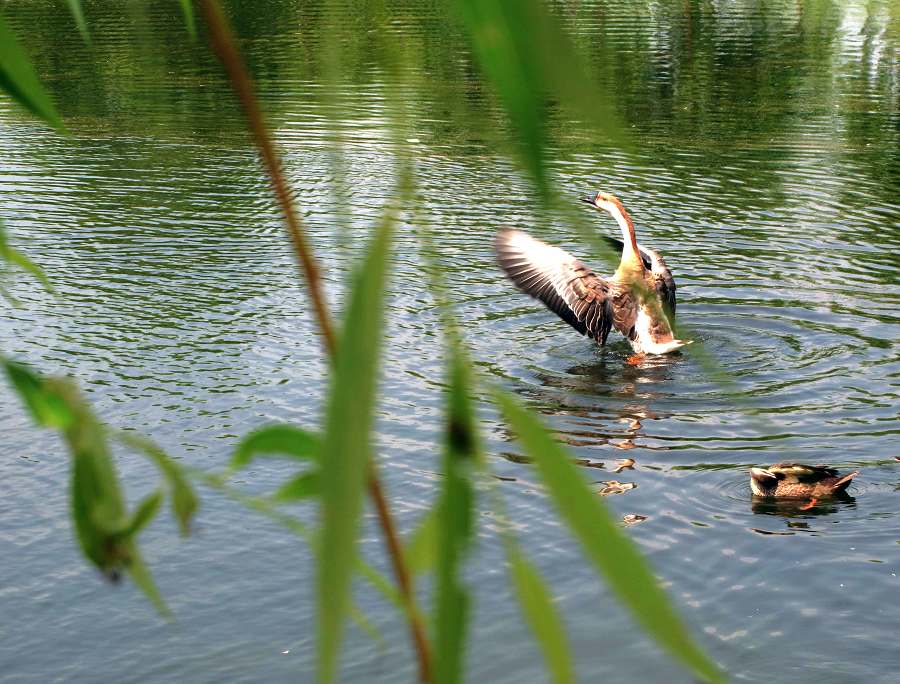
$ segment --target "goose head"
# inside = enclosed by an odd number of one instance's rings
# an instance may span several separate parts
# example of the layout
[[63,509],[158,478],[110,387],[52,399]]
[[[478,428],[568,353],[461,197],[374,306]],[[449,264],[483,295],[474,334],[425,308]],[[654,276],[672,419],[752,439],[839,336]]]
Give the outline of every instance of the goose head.
[[591,205],[598,210],[604,211],[611,215],[619,226],[622,232],[624,244],[631,246],[636,254],[638,250],[634,234],[634,225],[630,216],[624,206],[618,198],[610,193],[599,191],[595,193],[581,198],[582,201]]
[[581,201],[591,205],[595,208],[607,212],[615,217],[617,213],[625,213],[624,207],[619,199],[613,194],[601,191],[597,191],[596,193],[590,194],[581,198]]

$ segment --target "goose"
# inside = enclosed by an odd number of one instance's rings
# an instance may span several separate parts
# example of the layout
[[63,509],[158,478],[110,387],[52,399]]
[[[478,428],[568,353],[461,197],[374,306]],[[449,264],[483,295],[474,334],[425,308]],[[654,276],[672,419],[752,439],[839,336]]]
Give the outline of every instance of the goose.
[[765,468],[756,467],[750,468],[751,479],[750,483],[753,494],[759,497],[795,498],[826,498],[843,494],[854,477],[859,474],[858,470],[841,477],[837,470],[825,465],[807,465],[796,463],[779,463]]
[[601,345],[605,345],[609,333],[613,327],[629,340],[635,353],[627,362],[636,363],[647,354],[661,355],[672,352],[691,342],[676,338],[673,332],[676,284],[660,253],[637,244],[632,219],[619,199],[610,193],[599,191],[581,199],[598,210],[607,212],[617,221],[622,233],[622,241],[606,237],[607,242],[621,250],[621,259],[615,274],[606,278],[600,276],[564,250],[547,244],[517,229],[502,229],[494,240],[498,264],[518,289],[539,300],[583,335],[587,335]]

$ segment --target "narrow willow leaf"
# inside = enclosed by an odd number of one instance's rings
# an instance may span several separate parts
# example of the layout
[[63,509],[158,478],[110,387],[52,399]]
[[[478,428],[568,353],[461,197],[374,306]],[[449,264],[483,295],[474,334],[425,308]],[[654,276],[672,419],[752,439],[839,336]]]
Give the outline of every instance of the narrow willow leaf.
[[508,3],[508,11],[515,14],[514,22],[528,39],[532,54],[537,62],[546,88],[560,101],[576,112],[586,122],[609,138],[624,142],[628,140],[609,99],[604,95],[607,91],[601,88],[590,75],[588,68],[573,42],[545,3],[538,0],[515,0]]
[[84,16],[80,0],[66,0],[75,21],[77,28],[85,43],[90,44],[91,40],[90,35]]
[[[123,568],[132,576],[139,587],[163,615],[168,615],[168,611],[152,580],[149,570],[144,566],[134,537],[121,532],[129,528],[129,518],[104,429],[73,383],[67,378],[40,378],[42,392],[56,397],[67,409],[69,419],[61,430],[72,456],[71,504],[76,535],[86,557],[111,579],[116,579]],[[145,509],[138,516],[146,516],[151,510]]]
[[153,604],[159,614],[170,621],[173,617],[164,600],[157,588],[151,574],[142,557],[134,541],[128,541],[129,561],[126,567],[127,572],[135,584]]
[[380,651],[384,651],[386,644],[385,640],[382,634],[372,622],[355,604],[351,604],[349,612],[351,618],[377,645]]
[[512,582],[526,621],[543,652],[552,680],[558,684],[567,684],[575,681],[575,675],[572,656],[563,621],[553,602],[551,595],[539,573],[521,552],[515,547],[513,542],[507,542],[507,556]]
[[244,437],[239,444],[234,453],[231,460],[231,468],[238,469],[244,467],[252,461],[257,455],[270,456],[286,456],[306,460],[316,461],[321,451],[321,439],[319,435],[288,424],[277,424],[255,430]]
[[487,78],[491,82],[519,137],[523,160],[539,189],[544,190],[546,181],[544,165],[545,131],[543,123],[544,96],[539,68],[534,59],[530,35],[522,25],[522,10],[518,6],[519,0],[457,0],[476,57]]
[[303,473],[295,477],[290,480],[277,490],[273,497],[277,501],[283,502],[305,500],[320,495],[321,491],[321,474],[315,471]]
[[437,560],[436,575],[435,650],[436,658],[435,679],[438,684],[454,684],[461,681],[464,673],[465,635],[469,612],[470,596],[460,579],[462,567],[472,541],[474,496],[471,480],[471,474],[477,459],[477,445],[475,415],[470,396],[468,366],[458,346],[452,344],[447,397],[447,420],[443,461],[444,473],[442,490],[437,505]]
[[604,91],[596,85],[574,45],[546,4],[540,0],[457,0],[478,63],[496,92],[519,138],[524,163],[542,194],[547,198],[546,175],[544,160],[546,143],[544,122],[546,100],[550,95],[579,114],[585,122],[608,137],[621,140],[626,137],[610,103],[600,94]]
[[190,524],[199,507],[199,500],[185,473],[180,465],[152,440],[132,432],[119,431],[112,432],[114,436],[122,443],[150,457],[157,466],[168,485],[172,503],[172,512],[179,524],[181,534],[186,537],[190,531]]
[[39,280],[46,290],[53,292],[52,285],[44,272],[41,268],[25,255],[16,249],[10,247],[7,248],[4,256],[6,261],[11,264],[21,268],[29,273]]
[[[540,575],[521,553],[513,533],[505,528],[501,528],[513,585],[526,619],[544,654],[548,669],[554,682],[575,682],[573,662],[563,622]],[[439,266],[430,255],[435,252],[430,251],[424,256],[432,276],[430,283],[435,299],[443,310],[441,317],[444,333],[450,343],[451,353],[463,366],[469,378],[473,370],[463,353],[464,346],[458,335],[456,322],[448,304]],[[419,545],[435,556],[436,535],[429,530],[436,525],[436,515],[434,509],[426,515],[409,544],[407,557],[412,560],[417,557],[411,551]],[[500,520],[505,519],[503,498],[495,487],[491,487],[493,506]],[[481,471],[490,477],[492,473],[484,459],[480,458],[476,461]],[[430,245],[430,234],[425,223],[422,240]],[[472,431],[478,441],[478,425],[472,415]],[[428,557],[427,553],[419,551],[419,555]]]
[[197,36],[195,18],[193,4],[192,0],[179,0],[180,5],[186,28],[191,39],[195,40]]
[[15,308],[22,308],[22,304],[15,296],[10,293],[8,289],[0,285],[0,296],[7,300],[7,302]]
[[382,344],[384,297],[392,220],[384,220],[370,245],[362,269],[354,279],[335,361],[327,407],[322,450],[322,510],[321,547],[318,575],[319,681],[326,683],[334,681],[345,616],[349,602],[350,583],[356,558],[356,544],[365,478],[371,453],[370,436],[374,415],[379,352]]
[[123,537],[132,537],[136,535],[154,519],[159,509],[164,497],[163,492],[158,490],[148,496],[138,504],[127,525],[119,534]]
[[649,566],[630,539],[620,529],[617,522],[590,488],[572,463],[566,449],[556,441],[539,420],[507,393],[495,389],[494,397],[507,423],[519,439],[526,454],[532,459],[560,514],[591,560],[623,603],[630,609],[637,620],[657,642],[702,679],[715,682],[724,681],[724,676],[692,639],[665,592],[661,589]]
[[15,390],[23,401],[37,424],[41,426],[60,429],[68,427],[73,422],[73,415],[67,403],[55,392],[48,388],[45,379],[25,365],[17,362],[2,360],[7,375]]
[[0,260],[4,261],[12,265],[17,266],[30,273],[41,282],[48,291],[54,291],[44,271],[25,255],[9,245],[6,235],[4,223],[0,218]]
[[15,100],[34,114],[57,129],[63,129],[63,125],[51,99],[39,81],[30,61],[0,14],[0,89],[4,90]]
[[433,568],[436,562],[438,541],[438,533],[437,529],[438,519],[437,509],[432,507],[423,517],[417,528],[413,532],[405,546],[404,555],[410,572],[417,574],[425,572]]

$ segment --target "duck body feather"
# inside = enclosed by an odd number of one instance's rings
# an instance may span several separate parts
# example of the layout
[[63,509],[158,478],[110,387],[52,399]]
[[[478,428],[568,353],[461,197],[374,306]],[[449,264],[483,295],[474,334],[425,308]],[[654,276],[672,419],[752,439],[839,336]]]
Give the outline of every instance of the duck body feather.
[[751,482],[751,489],[754,495],[762,497],[785,498],[827,498],[842,495],[859,471],[855,471],[841,476],[837,470],[827,465],[809,465],[797,463],[780,463],[764,468],[750,468]]

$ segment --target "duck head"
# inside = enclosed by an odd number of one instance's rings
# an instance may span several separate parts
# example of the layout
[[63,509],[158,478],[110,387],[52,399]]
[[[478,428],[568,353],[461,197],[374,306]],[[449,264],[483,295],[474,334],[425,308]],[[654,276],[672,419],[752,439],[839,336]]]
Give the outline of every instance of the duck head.
[[751,489],[754,495],[764,497],[773,496],[778,485],[779,479],[785,479],[783,472],[780,478],[778,474],[766,468],[750,467],[751,483]]

